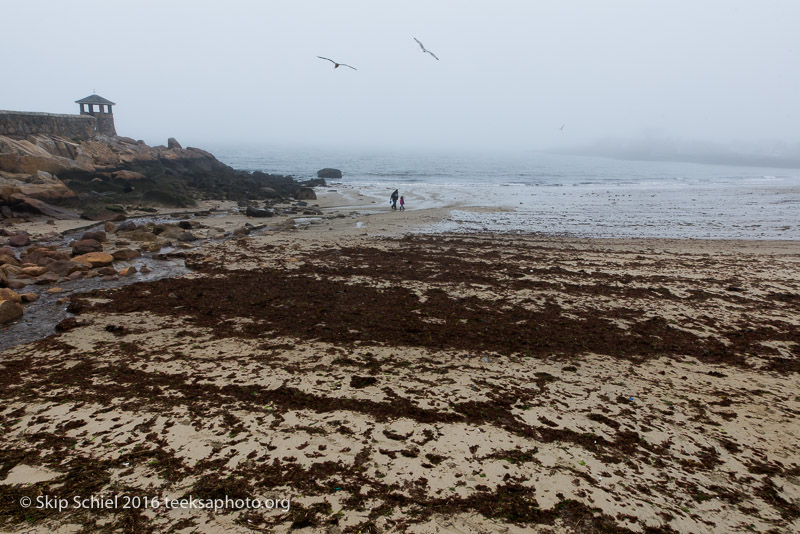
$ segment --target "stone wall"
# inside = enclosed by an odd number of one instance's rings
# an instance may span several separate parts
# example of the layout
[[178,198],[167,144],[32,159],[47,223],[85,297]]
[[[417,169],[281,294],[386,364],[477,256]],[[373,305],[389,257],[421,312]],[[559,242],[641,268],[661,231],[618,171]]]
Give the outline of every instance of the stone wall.
[[30,112],[5,111],[0,109],[0,135],[17,136],[24,136],[36,134],[49,134],[77,140],[88,140],[95,136],[96,119],[92,116],[84,115],[55,114]]

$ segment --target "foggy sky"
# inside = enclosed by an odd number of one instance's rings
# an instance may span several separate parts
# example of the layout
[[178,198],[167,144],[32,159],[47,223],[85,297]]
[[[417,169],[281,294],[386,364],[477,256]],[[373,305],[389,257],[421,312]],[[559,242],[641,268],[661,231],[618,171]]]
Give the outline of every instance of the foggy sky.
[[[800,2],[793,0],[565,0],[241,1],[37,1],[1,0],[3,75],[0,85],[0,109],[77,113],[76,100],[96,92],[115,103],[117,133],[161,145],[172,135],[185,146],[259,143],[308,146],[548,149],[592,144],[604,139],[675,138],[707,143],[800,146],[800,38]],[[317,55],[353,65],[359,70],[335,69]],[[419,38],[441,61],[422,53],[412,38]]]

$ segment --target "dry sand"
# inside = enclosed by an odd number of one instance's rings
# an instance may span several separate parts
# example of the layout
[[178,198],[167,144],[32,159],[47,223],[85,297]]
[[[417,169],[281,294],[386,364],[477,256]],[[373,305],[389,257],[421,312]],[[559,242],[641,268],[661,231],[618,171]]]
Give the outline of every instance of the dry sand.
[[[681,532],[797,532],[800,528],[800,422],[800,244],[793,242],[743,242],[660,240],[615,240],[489,235],[405,235],[447,216],[447,209],[391,212],[378,200],[341,188],[320,198],[325,218],[300,218],[297,231],[270,220],[276,230],[203,248],[187,259],[192,275],[73,298],[72,308],[86,325],[0,354],[1,407],[0,530],[7,532]],[[36,509],[36,496],[85,497],[115,494],[164,499],[194,498],[290,499],[290,510],[123,509]],[[247,219],[233,215],[214,218],[213,226],[232,230]],[[18,503],[27,495],[35,505],[24,510]]]

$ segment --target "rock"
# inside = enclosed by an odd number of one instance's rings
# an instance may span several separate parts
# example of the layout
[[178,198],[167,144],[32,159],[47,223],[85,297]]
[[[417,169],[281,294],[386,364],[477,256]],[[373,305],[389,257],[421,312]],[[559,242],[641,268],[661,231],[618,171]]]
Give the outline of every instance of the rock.
[[11,209],[6,205],[2,205],[4,206],[0,206],[0,215],[1,215],[5,218],[9,219],[13,218],[13,213]]
[[68,260],[58,260],[47,264],[45,269],[62,277],[67,277],[76,271],[80,271],[86,268],[85,266]]
[[51,272],[47,272],[35,278],[35,284],[40,285],[47,285],[57,282],[62,278],[58,274]]
[[25,196],[48,202],[57,201],[76,197],[75,193],[64,184],[61,180],[47,172],[39,170],[25,182],[17,186],[17,192]]
[[75,193],[56,177],[45,171],[39,170],[31,174],[24,173],[20,174],[0,172],[0,200],[6,203],[10,203],[15,195],[22,197],[29,197],[45,201],[56,201],[76,197]]
[[11,264],[5,264],[1,266],[0,265],[0,269],[8,276],[16,276],[22,274],[22,268],[19,264],[15,265]]
[[76,280],[84,277],[85,275],[86,274],[82,271],[74,271],[67,276],[67,279],[72,280]]
[[191,222],[187,220],[183,220],[179,222],[178,221],[177,226],[180,228],[186,230],[191,230],[193,227]]
[[97,269],[97,271],[100,275],[107,276],[114,276],[118,274],[118,272],[114,268],[110,266],[105,266],[107,267],[102,267]]
[[119,271],[118,275],[125,277],[131,276],[137,272],[137,268],[133,266],[129,266]]
[[20,295],[20,296],[23,303],[30,303],[35,301],[39,298],[37,294],[33,293],[24,293]]
[[179,142],[173,137],[169,137],[171,138],[168,138],[168,142],[167,147],[170,149],[181,149],[183,148]]
[[14,291],[3,287],[0,291],[0,300],[6,300],[13,301],[19,303],[22,301],[21,295]]
[[23,263],[39,264],[39,263],[43,258],[59,254],[55,247],[49,246],[38,246],[34,245],[20,252],[19,260]]
[[316,200],[317,197],[313,189],[306,187],[302,187],[297,190],[295,194],[295,198],[299,200]]
[[14,320],[22,316],[23,314],[23,307],[17,302],[10,300],[0,300],[0,324],[5,324]]
[[141,252],[128,248],[117,250],[111,253],[115,261],[127,261],[141,256]]
[[72,250],[72,256],[78,256],[94,252],[103,252],[103,245],[99,241],[92,239],[83,239],[78,241],[74,241],[70,243]]
[[140,273],[145,274],[152,272],[150,268],[149,268],[145,265],[146,266],[142,266],[139,270]]
[[122,232],[128,232],[136,230],[137,227],[136,224],[131,221],[127,221],[117,226],[117,233]]
[[269,210],[257,208],[252,207],[248,206],[245,211],[245,215],[249,217],[258,217],[256,218],[273,217],[273,212]]
[[92,231],[86,232],[81,236],[80,240],[86,240],[91,239],[100,242],[107,242],[107,235],[105,231],[98,230],[96,231]]
[[31,276],[36,277],[43,274],[48,270],[44,267],[38,266],[31,266],[29,267],[24,267],[21,273]]
[[189,242],[196,241],[198,238],[192,233],[188,231],[184,231],[182,234],[177,237],[178,241],[183,242]]
[[18,211],[27,211],[41,214],[54,219],[63,220],[68,220],[77,219],[80,217],[78,213],[69,209],[55,206],[38,199],[20,194],[13,194],[10,201],[14,202],[14,209]]
[[47,290],[47,293],[51,294],[55,294],[60,293],[64,291],[63,288],[59,287],[54,287]]
[[104,223],[104,230],[106,233],[110,233],[112,234],[116,232],[117,231],[117,227],[113,222],[109,221],[108,221]]
[[160,238],[165,239],[176,239],[186,231],[175,225],[157,225],[152,232]]
[[28,234],[24,232],[19,233],[14,235],[9,238],[9,244],[14,247],[21,247],[28,246],[31,242],[30,238]]
[[110,254],[103,252],[92,252],[90,253],[74,257],[72,261],[86,264],[92,268],[107,266],[113,264],[114,258]]
[[6,264],[18,266],[20,265],[20,263],[14,256],[7,254],[0,254],[0,265]]
[[6,274],[3,270],[0,270],[0,288],[4,287],[8,285],[8,278]]
[[152,242],[148,243],[145,243],[140,246],[140,250],[144,252],[157,252],[161,249],[162,245],[160,243],[156,242]]
[[54,261],[61,261],[68,260],[67,256],[50,247],[30,247],[21,254],[20,260],[29,263],[31,263],[42,266],[47,266]]
[[247,235],[250,233],[250,229],[245,226],[244,226],[237,228],[233,231],[233,235],[236,236],[242,236]]
[[317,172],[317,178],[342,178],[342,174],[341,170],[333,168],[323,168]]
[[114,172],[111,175],[114,179],[128,181],[132,181],[146,179],[147,177],[143,174],[137,172],[126,170],[122,170]]
[[91,324],[89,321],[79,320],[75,317],[71,317],[65,319],[61,321],[55,326],[55,330],[59,332],[65,332],[81,326],[85,326]]

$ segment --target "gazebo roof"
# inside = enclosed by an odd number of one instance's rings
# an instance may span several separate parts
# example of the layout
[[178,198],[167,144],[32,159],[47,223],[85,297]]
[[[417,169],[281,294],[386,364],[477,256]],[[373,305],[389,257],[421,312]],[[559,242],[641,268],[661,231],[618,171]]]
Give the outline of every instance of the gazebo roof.
[[116,105],[115,103],[100,96],[95,94],[93,94],[82,99],[75,101],[75,103],[84,104],[114,105]]

